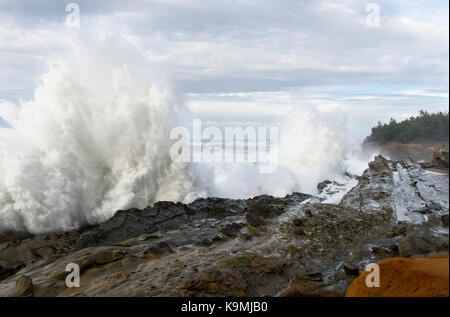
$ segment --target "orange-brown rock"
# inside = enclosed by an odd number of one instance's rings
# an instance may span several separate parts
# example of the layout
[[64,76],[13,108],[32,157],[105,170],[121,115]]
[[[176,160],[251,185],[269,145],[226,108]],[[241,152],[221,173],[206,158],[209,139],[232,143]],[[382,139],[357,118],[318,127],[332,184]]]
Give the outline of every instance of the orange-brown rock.
[[448,255],[429,258],[392,258],[384,260],[378,263],[380,270],[380,287],[367,287],[365,281],[369,272],[365,272],[353,281],[346,293],[346,297],[428,297],[449,296],[449,259]]

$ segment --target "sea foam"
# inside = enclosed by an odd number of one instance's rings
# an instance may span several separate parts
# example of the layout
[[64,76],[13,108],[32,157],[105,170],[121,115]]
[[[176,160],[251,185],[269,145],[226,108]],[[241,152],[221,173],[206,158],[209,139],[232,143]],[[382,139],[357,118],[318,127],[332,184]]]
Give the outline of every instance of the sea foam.
[[296,191],[315,193],[317,183],[325,179],[339,179],[354,159],[344,133],[344,125],[309,108],[295,107],[281,126],[279,167],[276,172],[268,174],[259,173],[256,164],[211,164],[173,163],[169,155],[172,142],[168,136],[174,127],[189,125],[191,117],[174,85],[167,75],[125,41],[106,39],[93,41],[80,37],[75,50],[63,58],[52,61],[47,74],[43,75],[31,101],[22,102],[16,113],[8,115],[15,120],[9,129],[0,127],[0,232],[21,231],[36,234],[75,229],[87,224],[101,223],[112,217],[117,210],[131,207],[142,208],[161,200],[189,202],[199,197],[214,196],[245,198],[260,194],[284,195]]

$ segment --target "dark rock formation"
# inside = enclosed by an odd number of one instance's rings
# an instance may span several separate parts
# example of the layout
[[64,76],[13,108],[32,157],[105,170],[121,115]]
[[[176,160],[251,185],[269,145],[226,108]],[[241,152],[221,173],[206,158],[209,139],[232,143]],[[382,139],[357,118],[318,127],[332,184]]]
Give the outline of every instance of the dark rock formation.
[[[74,231],[33,237],[11,235],[0,238],[0,296],[254,296],[268,295],[291,296],[343,296],[356,275],[364,270],[365,265],[395,256],[428,256],[448,251],[448,176],[424,171],[419,165],[411,162],[392,162],[379,155],[359,179],[357,185],[344,196],[339,204],[326,204],[311,195],[296,193],[281,198],[264,195],[242,200],[215,198],[199,199],[189,204],[160,202],[141,210],[133,209],[119,211],[110,219],[104,223]],[[67,288],[65,284],[67,263],[76,263],[80,266],[82,288]],[[427,208],[427,213],[415,212],[421,208]]]
[[356,266],[351,264],[345,263],[343,265],[344,270],[346,274],[351,275],[358,276],[359,274],[359,268]]
[[330,184],[332,184],[332,181],[326,180],[322,182],[320,182],[317,186],[317,188],[319,192],[322,192],[324,188],[325,188]]
[[295,226],[299,226],[303,225],[306,221],[306,219],[302,218],[297,218],[293,220],[293,225]]
[[223,228],[222,228],[220,232],[225,236],[228,237],[233,237],[237,236],[241,228],[241,226],[240,225],[236,223],[231,223],[233,224],[228,224]]

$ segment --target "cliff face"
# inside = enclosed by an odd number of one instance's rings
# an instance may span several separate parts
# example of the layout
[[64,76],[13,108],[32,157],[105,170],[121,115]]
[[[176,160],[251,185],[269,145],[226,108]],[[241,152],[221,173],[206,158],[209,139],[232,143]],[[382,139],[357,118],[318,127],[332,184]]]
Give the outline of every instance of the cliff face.
[[[117,212],[114,217],[102,224],[76,231],[31,237],[12,235],[0,238],[0,296],[219,296],[344,296],[348,287],[369,263],[375,263],[391,257],[430,256],[448,252],[448,234],[449,190],[448,175],[429,172],[413,161],[395,162],[378,156],[358,180],[356,186],[343,196],[338,204],[324,204],[324,198],[297,193],[280,198],[265,195],[243,200],[214,198],[200,199],[188,204],[161,202],[141,210],[133,209]],[[75,262],[81,270],[81,288],[66,288],[66,266]],[[322,183],[323,191],[334,182]]]
[[383,155],[388,157],[393,160],[404,160],[411,159],[415,161],[431,161],[433,158],[433,153],[441,151],[441,150],[449,152],[449,145],[448,141],[444,143],[411,143],[389,142],[383,145],[371,142],[363,144],[365,148],[370,151],[375,150]]

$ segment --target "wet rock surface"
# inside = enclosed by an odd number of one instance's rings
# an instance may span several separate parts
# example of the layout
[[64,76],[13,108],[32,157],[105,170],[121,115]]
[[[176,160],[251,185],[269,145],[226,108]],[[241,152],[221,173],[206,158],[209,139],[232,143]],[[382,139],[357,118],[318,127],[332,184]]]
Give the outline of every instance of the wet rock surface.
[[[0,296],[272,296],[343,296],[351,282],[364,270],[367,264],[398,256],[428,256],[448,252],[448,197],[448,175],[427,172],[417,164],[410,162],[393,162],[379,156],[372,162],[353,188],[337,204],[323,203],[320,198],[296,192],[285,197],[262,196],[239,200],[216,198],[199,199],[189,204],[160,202],[141,210],[133,209],[119,211],[105,223],[75,231],[33,237],[12,235],[0,237]],[[80,266],[81,288],[66,288],[66,267],[71,262]],[[425,214],[415,210],[425,207],[429,209]]]

